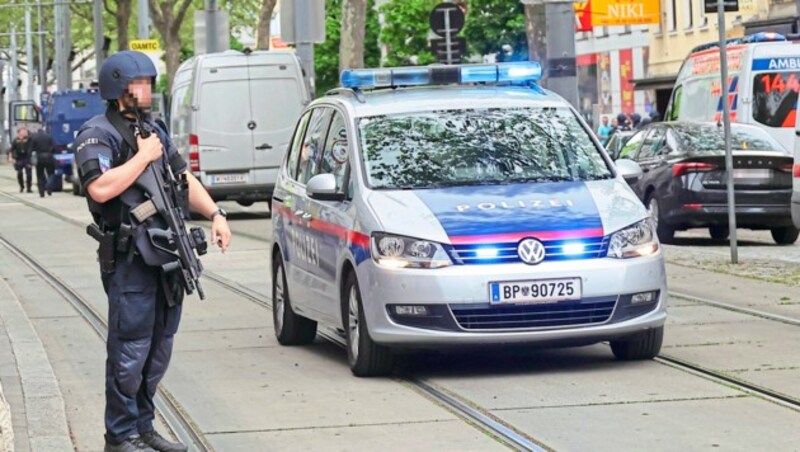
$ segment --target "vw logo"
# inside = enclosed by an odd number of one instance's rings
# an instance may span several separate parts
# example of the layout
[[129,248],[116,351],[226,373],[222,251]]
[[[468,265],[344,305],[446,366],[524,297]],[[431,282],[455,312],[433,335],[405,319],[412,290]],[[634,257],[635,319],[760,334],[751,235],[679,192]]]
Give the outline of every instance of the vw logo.
[[546,251],[544,246],[540,241],[530,238],[522,240],[518,246],[518,254],[522,261],[528,264],[533,265],[538,264],[544,260],[546,255]]

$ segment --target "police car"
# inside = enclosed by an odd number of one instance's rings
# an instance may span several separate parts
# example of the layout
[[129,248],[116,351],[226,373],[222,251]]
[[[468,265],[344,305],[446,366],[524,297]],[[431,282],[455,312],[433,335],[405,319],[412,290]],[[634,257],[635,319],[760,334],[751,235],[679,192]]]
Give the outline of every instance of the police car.
[[612,163],[590,130],[565,100],[535,84],[542,71],[537,63],[348,70],[341,74],[342,87],[311,103],[300,117],[279,176],[273,198],[272,284],[274,328],[278,340],[283,346],[313,342],[318,323],[338,329],[345,337],[351,370],[358,376],[380,375],[392,369],[394,351],[401,349],[493,344],[584,345],[608,340],[618,359],[649,359],[660,351],[666,314],[666,280],[662,253],[649,215],[623,178],[641,176],[641,169],[631,161]]

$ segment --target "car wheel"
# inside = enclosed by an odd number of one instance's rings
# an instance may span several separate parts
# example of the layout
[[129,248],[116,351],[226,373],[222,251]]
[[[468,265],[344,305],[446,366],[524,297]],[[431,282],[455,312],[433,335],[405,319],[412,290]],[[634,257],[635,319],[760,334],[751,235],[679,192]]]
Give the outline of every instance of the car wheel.
[[317,329],[317,323],[294,313],[291,305],[284,265],[280,254],[278,254],[273,265],[272,291],[273,303],[273,322],[276,338],[281,345],[301,345],[308,344],[314,341]]
[[709,231],[711,238],[718,241],[725,240],[729,237],[730,232],[728,227],[724,226],[710,226]]
[[663,340],[664,326],[656,328],[653,328],[646,331],[640,332],[618,340],[614,340],[610,341],[610,345],[615,358],[619,360],[640,360],[651,359],[659,354]]
[[378,376],[387,374],[392,370],[394,363],[394,356],[389,348],[376,343],[370,337],[364,313],[359,286],[354,271],[348,276],[342,296],[342,316],[346,339],[348,359],[353,374],[360,377]]
[[655,224],[658,237],[661,243],[669,243],[673,241],[675,232],[675,229],[668,226],[663,220],[662,212],[660,206],[660,204],[655,195],[651,195],[648,200],[646,205],[649,213]]
[[790,226],[788,227],[771,229],[771,234],[775,242],[780,245],[789,245],[794,244],[797,240],[800,234],[800,230],[794,227]]

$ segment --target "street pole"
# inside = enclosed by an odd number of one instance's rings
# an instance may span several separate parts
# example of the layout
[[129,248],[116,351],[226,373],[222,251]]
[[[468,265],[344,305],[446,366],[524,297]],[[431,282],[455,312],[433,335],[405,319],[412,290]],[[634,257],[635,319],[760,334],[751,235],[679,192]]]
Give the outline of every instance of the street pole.
[[44,93],[47,92],[47,69],[45,65],[46,60],[44,50],[44,42],[42,8],[40,3],[37,4],[38,26],[38,41],[39,63],[39,80],[41,87],[40,93]]
[[[94,0],[93,5],[94,36],[94,44],[96,64],[96,72],[98,75],[104,59],[103,50],[103,43],[104,39],[103,32],[103,0]],[[144,2],[144,0],[140,0],[140,2]]]
[[57,86],[58,91],[71,89],[71,74],[70,63],[68,60],[71,47],[69,24],[69,6],[57,1],[54,6],[55,32],[55,47],[56,52],[55,59]]
[[33,49],[30,8],[26,8],[25,13],[26,50],[27,68],[28,72],[27,93],[28,100],[35,101],[34,96],[34,91],[35,87],[34,78]]
[[315,80],[315,67],[314,44],[308,39],[309,35],[308,31],[302,28],[307,25],[307,21],[303,19],[310,15],[310,2],[306,1],[300,1],[294,0],[294,31],[296,39],[296,53],[306,74],[309,86],[310,92],[313,98],[316,89]]
[[206,34],[206,53],[212,53],[219,52],[218,43],[218,33],[217,20],[218,16],[217,13],[218,9],[216,0],[205,0],[205,12]]
[[149,15],[149,4],[148,0],[138,0],[138,39],[144,40],[145,39],[149,39],[150,35],[149,30],[149,25],[150,20]]
[[12,25],[10,39],[10,54],[11,59],[10,64],[11,64],[10,68],[11,74],[9,82],[10,93],[9,98],[10,101],[15,101],[19,100],[19,95],[18,82],[19,78],[18,71],[17,45],[16,38],[16,31],[15,26]]
[[729,232],[731,259],[732,264],[738,264],[738,256],[736,226],[733,165],[731,139],[730,108],[728,99],[729,95],[727,60],[727,47],[725,29],[724,0],[717,0],[718,25],[720,49],[720,65],[722,92],[723,117],[722,119],[724,130],[726,171],[727,177],[727,189],[729,225]]

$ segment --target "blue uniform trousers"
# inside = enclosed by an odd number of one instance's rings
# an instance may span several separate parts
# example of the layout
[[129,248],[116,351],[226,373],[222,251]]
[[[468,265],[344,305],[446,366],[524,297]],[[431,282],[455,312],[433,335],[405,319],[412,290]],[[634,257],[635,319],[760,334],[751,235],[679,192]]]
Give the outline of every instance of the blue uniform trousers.
[[102,280],[109,302],[106,373],[106,402],[105,421],[107,441],[119,444],[131,436],[153,431],[154,409],[153,399],[158,384],[166,372],[170,360],[174,335],[178,329],[182,304],[170,308],[167,303],[160,268],[146,266],[138,255],[129,263],[125,256],[117,254],[115,272],[102,274]]

